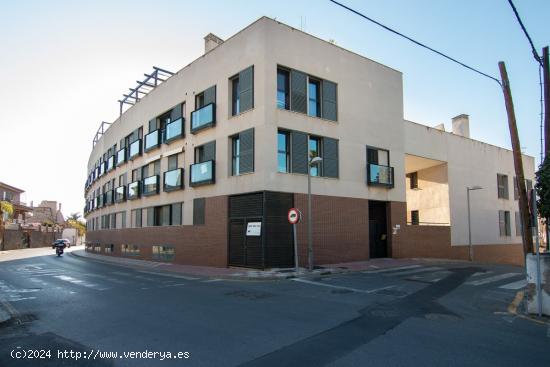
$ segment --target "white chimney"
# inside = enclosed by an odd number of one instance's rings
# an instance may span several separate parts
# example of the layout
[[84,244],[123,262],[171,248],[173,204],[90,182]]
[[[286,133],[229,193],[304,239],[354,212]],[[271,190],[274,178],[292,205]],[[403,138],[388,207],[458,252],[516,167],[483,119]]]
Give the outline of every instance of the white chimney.
[[452,118],[452,132],[453,134],[462,136],[468,138],[470,138],[469,120],[469,116],[470,115],[462,114]]
[[439,124],[433,127],[436,129],[441,131],[445,131],[445,128],[443,123]]
[[208,35],[204,37],[205,45],[205,54],[209,52],[216,47],[220,45],[225,41],[212,33],[209,33]]

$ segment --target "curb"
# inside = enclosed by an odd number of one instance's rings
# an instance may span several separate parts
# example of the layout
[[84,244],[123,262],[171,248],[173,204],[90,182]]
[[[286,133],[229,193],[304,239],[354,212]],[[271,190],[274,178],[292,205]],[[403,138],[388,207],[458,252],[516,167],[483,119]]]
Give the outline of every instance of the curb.
[[[239,281],[274,281],[291,279],[296,278],[305,278],[305,279],[321,277],[327,275],[344,273],[349,272],[358,272],[362,270],[329,269],[319,269],[318,272],[301,274],[297,275],[292,272],[287,274],[283,273],[278,273],[278,275],[254,276],[230,275],[205,275],[193,273],[187,273],[175,271],[171,271],[170,269],[161,269],[148,267],[137,264],[127,264],[115,261],[111,261],[94,257],[85,256],[74,252],[70,252],[71,255],[82,259],[129,268],[136,270],[147,270],[148,272],[163,273],[177,275],[196,276],[213,279],[219,279]],[[100,257],[105,255],[96,255]]]

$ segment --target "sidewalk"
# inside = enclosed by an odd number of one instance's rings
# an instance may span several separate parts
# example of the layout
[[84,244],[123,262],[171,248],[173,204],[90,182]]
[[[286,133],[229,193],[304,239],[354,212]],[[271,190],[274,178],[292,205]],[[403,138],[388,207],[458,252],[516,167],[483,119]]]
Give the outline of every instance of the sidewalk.
[[419,264],[427,260],[422,259],[376,259],[365,261],[343,263],[329,264],[317,267],[312,273],[303,268],[296,272],[294,268],[276,268],[263,270],[242,268],[223,268],[187,265],[159,262],[102,255],[91,253],[84,250],[75,250],[70,253],[74,256],[90,260],[113,264],[151,272],[166,272],[184,275],[223,279],[242,280],[277,280],[298,277],[316,277],[324,275],[350,272],[373,271]]

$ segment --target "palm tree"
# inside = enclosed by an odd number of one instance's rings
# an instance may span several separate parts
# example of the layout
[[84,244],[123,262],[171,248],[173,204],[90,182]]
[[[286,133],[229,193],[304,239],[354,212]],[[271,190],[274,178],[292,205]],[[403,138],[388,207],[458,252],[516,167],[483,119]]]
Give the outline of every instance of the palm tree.
[[6,201],[0,201],[0,239],[1,247],[0,247],[3,252],[4,248],[4,213],[6,213],[8,218],[12,216],[13,214],[13,205],[10,203]]
[[78,221],[81,216],[79,212],[74,212],[76,213],[72,213],[68,216],[67,220]]

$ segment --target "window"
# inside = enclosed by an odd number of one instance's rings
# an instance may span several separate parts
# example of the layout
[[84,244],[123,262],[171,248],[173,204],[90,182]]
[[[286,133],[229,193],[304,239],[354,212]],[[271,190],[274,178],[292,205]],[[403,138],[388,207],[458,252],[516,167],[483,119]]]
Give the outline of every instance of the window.
[[517,177],[515,177],[513,178],[514,192],[514,200],[518,200],[519,198],[519,189]]
[[105,245],[104,246],[104,252],[107,253],[113,253],[114,251],[114,244],[107,244]]
[[308,115],[315,117],[321,117],[320,89],[320,81],[310,78],[309,77],[308,90]]
[[289,132],[283,131],[278,132],[277,142],[278,150],[277,149],[278,169],[279,172],[290,172],[290,137]]
[[508,176],[503,174],[497,174],[498,197],[498,198],[507,199],[509,198],[508,191]]
[[511,236],[510,221],[510,212],[508,211],[503,211],[501,210],[497,213],[499,213],[499,226],[500,236]]
[[250,173],[254,171],[254,129],[249,129],[239,133],[239,134],[230,137],[231,141],[231,154],[232,158],[231,163],[231,174],[234,176],[246,173]]
[[166,205],[151,207],[147,208],[147,226],[163,226],[182,225],[182,203],[175,203]]
[[283,109],[290,110],[290,102],[289,79],[289,71],[279,68],[277,70],[277,106],[279,109]]
[[195,105],[196,109],[199,109],[205,106],[205,101],[204,92],[200,93],[195,96]]
[[232,116],[236,115],[240,113],[239,104],[240,100],[239,89],[239,77],[237,76],[233,78],[232,78],[230,82],[231,82],[232,107]]
[[134,228],[138,228],[142,227],[142,209],[136,209],[131,211],[131,217],[132,225]]
[[372,147],[367,147],[367,184],[374,186],[384,186],[390,188],[394,188],[394,168],[389,165],[390,160],[389,151],[385,149],[381,149]]
[[523,232],[522,220],[520,212],[516,211],[515,214],[515,220],[516,236],[522,236]]
[[139,256],[140,254],[140,250],[139,246],[135,245],[128,245],[124,244],[122,245],[121,246],[121,251],[122,255],[127,256]]
[[173,154],[168,157],[168,171],[170,171],[178,168],[178,154]]
[[197,198],[193,200],[193,225],[204,225],[205,223],[205,198]]
[[216,159],[215,158],[215,141],[199,146],[195,148],[195,163],[201,163]]
[[173,261],[175,256],[175,252],[174,247],[170,246],[159,245],[155,245],[153,246],[152,247],[152,259],[154,260],[165,261]]
[[419,220],[419,211],[417,210],[412,210],[411,213],[411,224],[414,225],[419,225],[420,221]]
[[406,175],[409,177],[410,183],[410,189],[418,189],[418,172],[413,172]]
[[[309,160],[310,160],[316,157],[321,157],[321,139],[317,137],[314,137],[310,136],[309,139]],[[310,170],[311,174],[311,176],[322,176],[322,164],[316,164],[311,166]]]
[[233,137],[232,138],[232,169],[232,175],[239,175],[240,147],[240,140],[238,135]]

